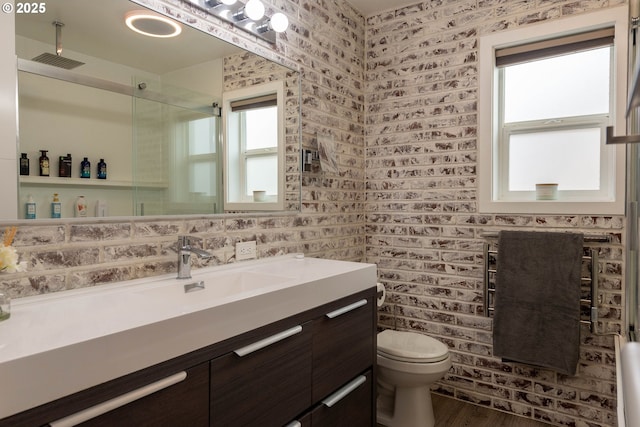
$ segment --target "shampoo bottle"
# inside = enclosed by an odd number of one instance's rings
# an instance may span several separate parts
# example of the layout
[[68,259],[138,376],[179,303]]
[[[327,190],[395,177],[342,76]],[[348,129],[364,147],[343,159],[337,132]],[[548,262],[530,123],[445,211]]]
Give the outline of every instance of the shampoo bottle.
[[25,213],[25,218],[28,219],[36,219],[36,204],[31,194],[30,196],[29,194],[28,199],[25,208],[26,208]]
[[101,157],[100,161],[97,166],[97,178],[100,179],[106,179],[107,177],[107,165],[104,160]]
[[54,193],[53,198],[51,205],[51,218],[61,218],[61,204],[58,195],[58,193]]
[[90,174],[90,169],[91,165],[90,162],[87,157],[84,157],[83,161],[81,162],[80,177],[81,178],[90,178],[91,172]]
[[50,166],[49,159],[47,156],[47,150],[39,150],[41,151],[41,155],[39,159],[39,175],[42,176],[49,176],[50,174]]
[[72,158],[71,154],[67,154],[66,156],[60,156],[59,159],[59,177],[65,177],[70,178],[72,175]]
[[20,175],[27,176],[29,175],[30,169],[29,160],[27,156],[27,153],[21,153],[20,164]]

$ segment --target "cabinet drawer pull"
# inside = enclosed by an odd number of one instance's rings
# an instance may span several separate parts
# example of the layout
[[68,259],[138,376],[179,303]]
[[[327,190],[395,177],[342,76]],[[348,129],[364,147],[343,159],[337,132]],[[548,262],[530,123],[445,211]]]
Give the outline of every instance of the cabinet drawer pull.
[[187,376],[187,372],[183,371],[176,374],[114,398],[71,415],[49,423],[49,427],[61,427],[74,426],[123,406],[139,399],[183,381]]
[[285,427],[302,427],[302,424],[298,421],[294,421],[284,426]]
[[297,334],[302,332],[303,327],[299,325],[294,327],[256,342],[246,346],[238,349],[234,351],[235,354],[242,357],[278,342],[289,337]]
[[366,378],[363,374],[353,380],[349,383],[326,398],[321,402],[326,406],[330,408],[344,398],[361,385],[366,382]]
[[327,313],[326,312],[326,317],[332,319],[348,312],[356,309],[367,304],[367,299],[362,299],[364,300],[361,300],[341,308],[331,312]]

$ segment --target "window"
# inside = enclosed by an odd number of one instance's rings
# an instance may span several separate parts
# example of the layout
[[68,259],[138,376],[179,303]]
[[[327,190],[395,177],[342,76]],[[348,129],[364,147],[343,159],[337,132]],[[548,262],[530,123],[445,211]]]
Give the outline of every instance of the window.
[[218,192],[217,183],[218,183],[217,172],[218,159],[216,143],[218,139],[217,135],[216,122],[214,118],[205,118],[191,121],[187,123],[188,154],[186,159],[189,179],[188,188],[191,193],[200,194],[216,198]]
[[[626,38],[626,16],[622,7],[562,21],[563,34],[554,33],[560,25],[553,23],[482,37],[480,47],[480,102],[479,106],[480,134],[480,212],[539,213],[590,213],[611,214],[624,212],[624,148],[605,145],[606,126],[613,125],[623,128],[626,94]],[[535,186],[543,183],[558,183],[558,198],[552,201],[536,201]]]
[[[227,191],[225,195],[225,210],[280,210],[284,208],[284,186],[282,168],[284,159],[283,120],[283,86],[281,81],[225,93],[223,110],[225,126],[225,156],[226,160],[225,177]],[[254,192],[262,192],[260,196],[254,194]]]
[[219,168],[218,145],[218,139],[219,119],[192,111],[174,109],[170,122],[173,129],[172,140],[172,146],[173,154],[170,158],[170,202],[165,207],[172,213],[181,213],[188,206],[189,212],[210,213],[216,213],[220,205],[219,199],[221,176]]

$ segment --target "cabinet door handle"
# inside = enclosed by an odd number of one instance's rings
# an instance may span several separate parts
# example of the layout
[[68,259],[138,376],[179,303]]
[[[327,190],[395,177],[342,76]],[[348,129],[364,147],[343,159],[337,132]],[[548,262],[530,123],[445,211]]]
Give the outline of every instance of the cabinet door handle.
[[302,424],[298,421],[294,421],[284,426],[285,427],[302,427]]
[[183,381],[187,376],[187,372],[183,371],[176,374],[114,398],[71,415],[49,423],[49,427],[71,427],[104,414],[139,399]]
[[331,312],[327,313],[326,312],[326,317],[332,319],[346,313],[356,309],[367,304],[367,299],[362,299],[364,300],[361,300],[341,308]]
[[299,325],[294,327],[256,342],[246,346],[238,349],[234,351],[235,354],[242,357],[266,347],[278,342],[289,337],[297,334],[302,332],[303,327]]
[[348,395],[357,388],[361,385],[366,382],[366,378],[363,374],[350,382],[323,400],[322,399],[322,403],[329,408],[333,406]]

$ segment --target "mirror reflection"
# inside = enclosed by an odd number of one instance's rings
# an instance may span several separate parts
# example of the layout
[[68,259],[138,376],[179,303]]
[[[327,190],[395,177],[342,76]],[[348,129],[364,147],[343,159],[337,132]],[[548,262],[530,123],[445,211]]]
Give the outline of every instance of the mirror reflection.
[[[151,37],[128,29],[124,20],[142,7],[126,0],[62,0],[48,3],[46,14],[16,15],[16,52],[18,57],[19,133],[20,172],[18,205],[20,218],[32,217],[35,205],[35,218],[193,214],[272,210],[298,210],[300,201],[299,138],[299,81],[297,72],[222,41],[186,25],[153,20],[137,26],[144,32],[154,32],[164,37]],[[232,131],[224,120],[241,99],[256,99],[265,94],[265,86],[270,94],[279,94],[270,105],[251,104],[251,114],[271,113],[263,127],[276,130],[274,139],[239,136],[237,118]],[[165,37],[177,29],[181,32],[173,37]],[[226,98],[237,103],[223,105]]]

